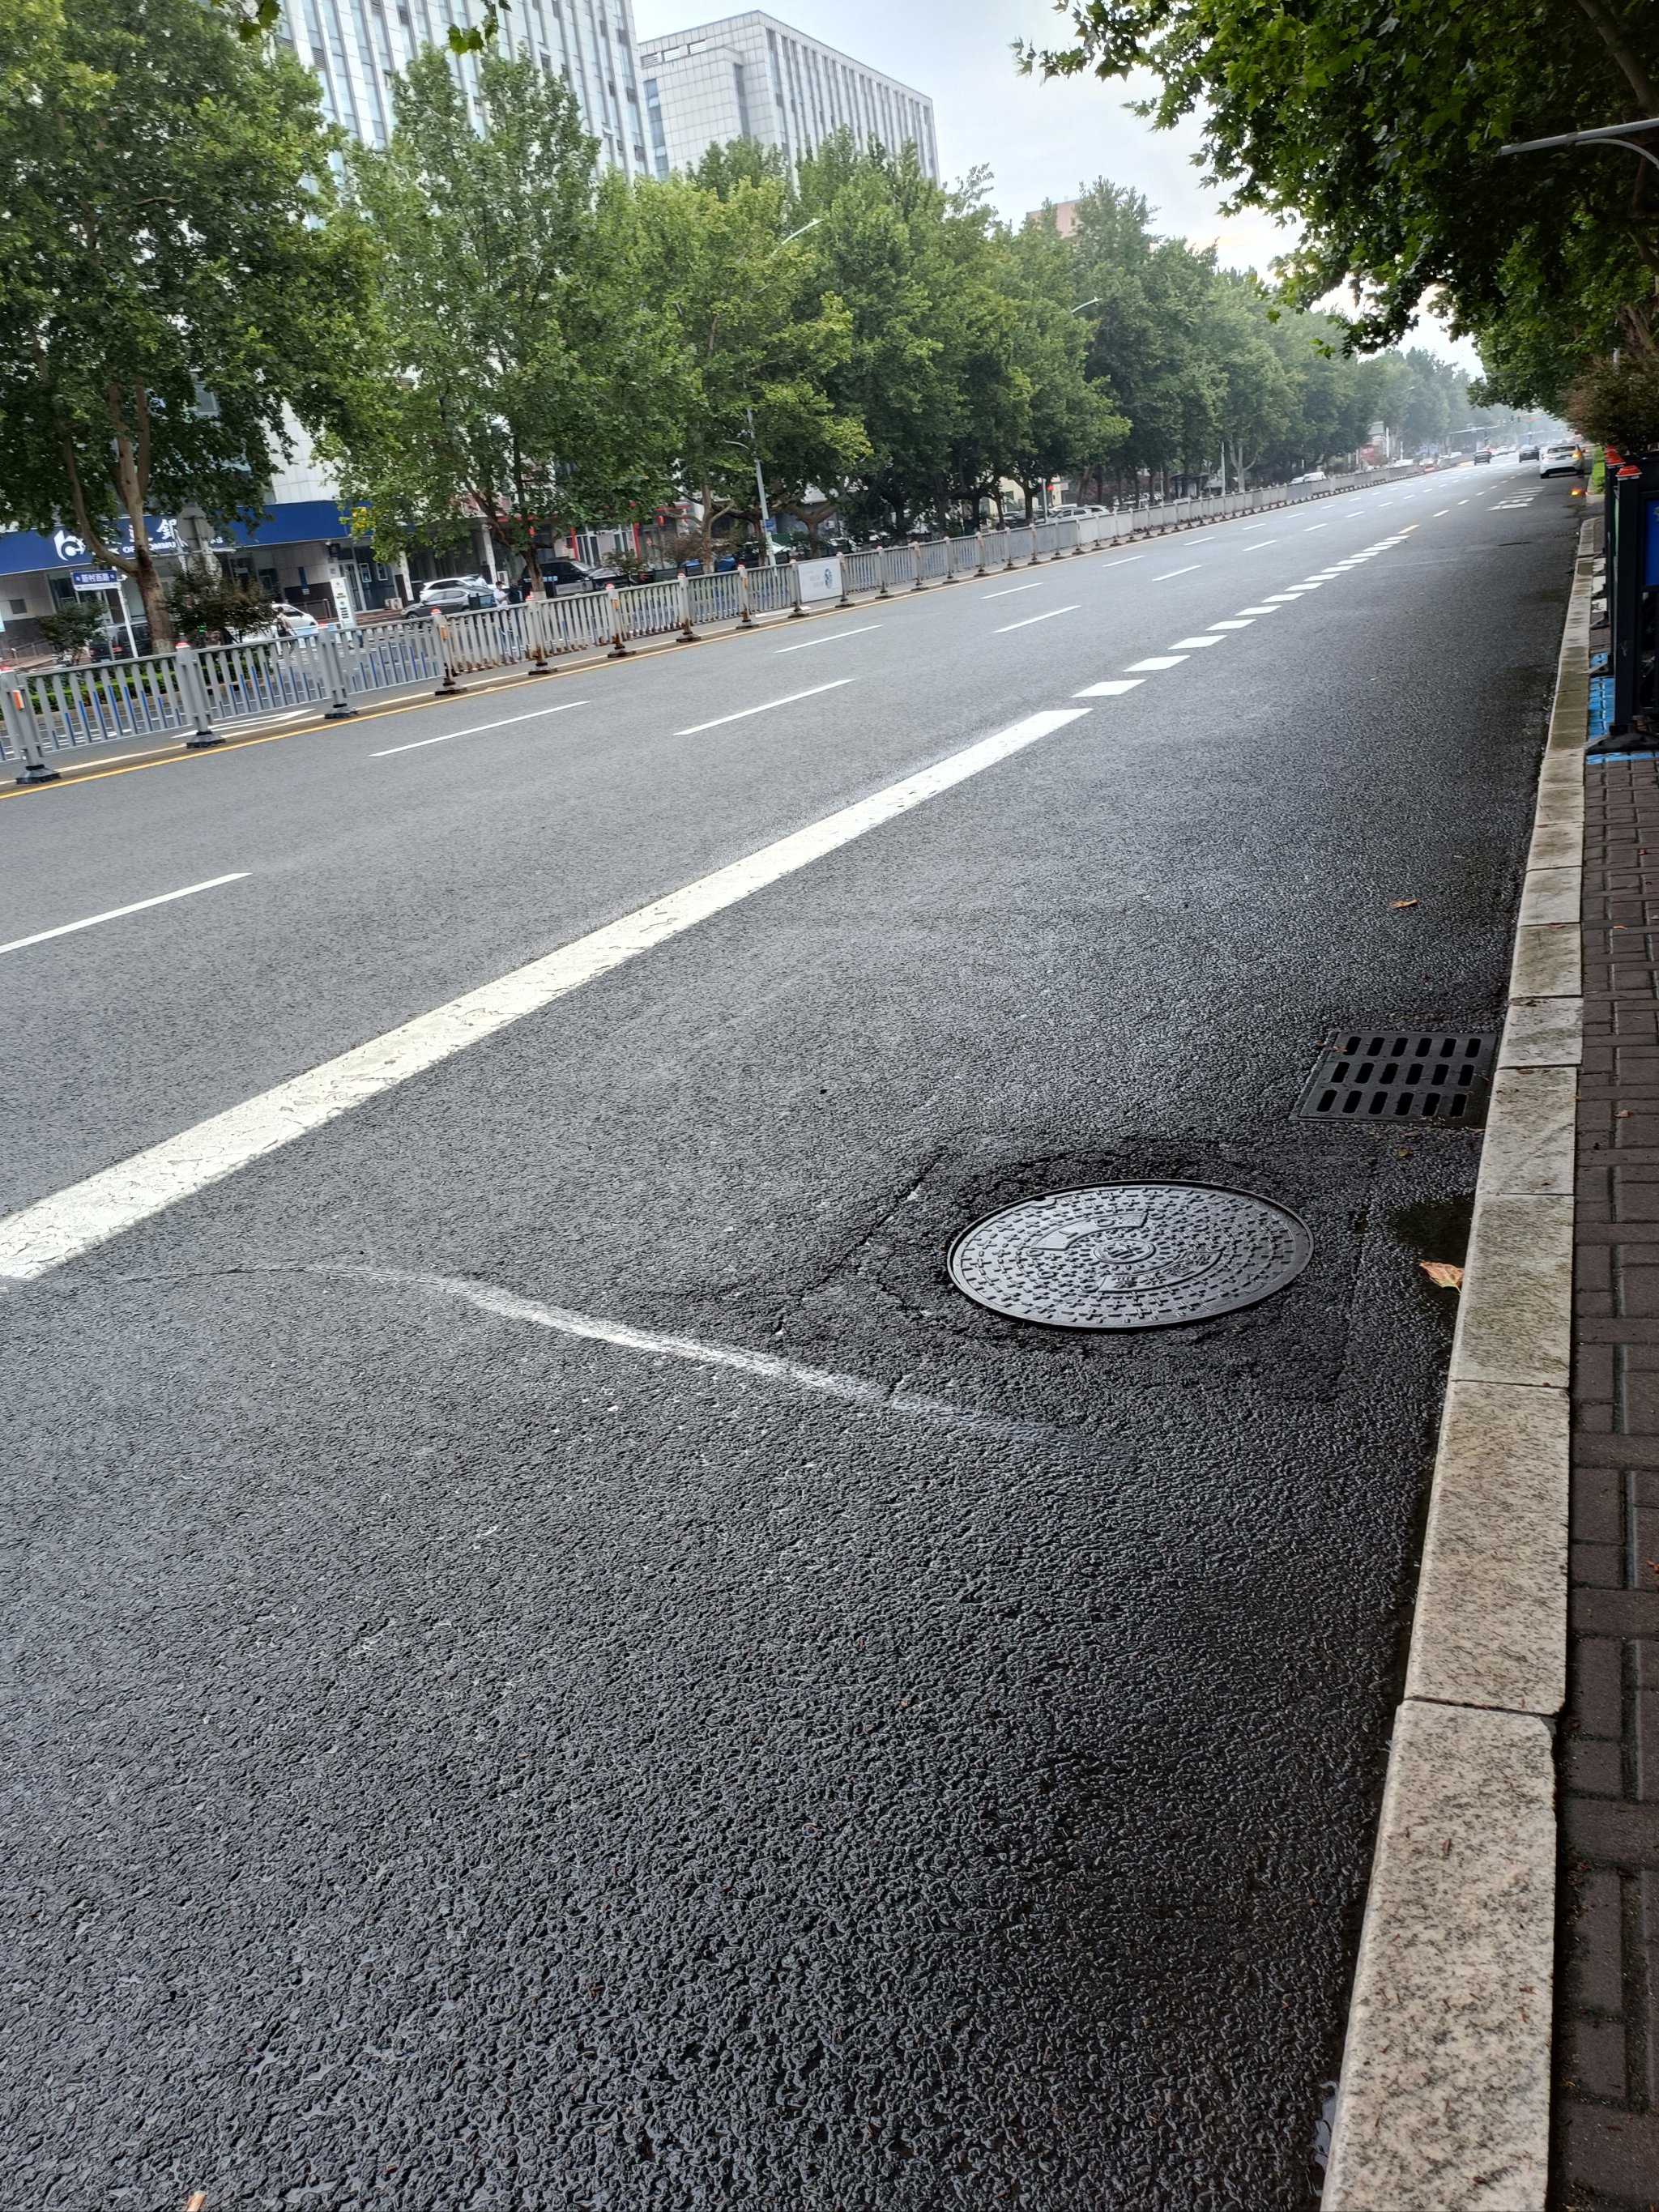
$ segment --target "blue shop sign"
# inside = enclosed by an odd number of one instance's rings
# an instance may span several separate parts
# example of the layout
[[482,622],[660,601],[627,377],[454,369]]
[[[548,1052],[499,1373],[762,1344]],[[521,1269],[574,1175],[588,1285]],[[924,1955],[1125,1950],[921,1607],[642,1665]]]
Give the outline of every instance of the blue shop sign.
[[76,570],[71,572],[70,582],[77,590],[114,586],[119,582],[117,570],[106,568]]

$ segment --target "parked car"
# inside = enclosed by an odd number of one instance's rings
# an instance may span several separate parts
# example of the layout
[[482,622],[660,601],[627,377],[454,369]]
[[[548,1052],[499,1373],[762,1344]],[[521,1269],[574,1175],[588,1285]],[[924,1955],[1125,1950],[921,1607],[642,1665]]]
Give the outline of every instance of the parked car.
[[1293,485],[1326,482],[1326,472],[1321,468],[1316,468],[1295,477],[1291,481]]
[[1583,458],[1581,449],[1571,442],[1544,446],[1540,452],[1538,460],[1538,473],[1540,478],[1564,473],[1577,474],[1581,471]]
[[1521,447],[1516,458],[1521,461],[1536,461],[1540,457],[1540,447],[1535,444]]
[[240,642],[249,643],[279,641],[283,639],[311,638],[319,632],[321,626],[313,615],[288,603],[276,603],[273,605],[271,623],[259,629],[245,634]]
[[587,564],[566,556],[542,555],[541,566],[545,587],[556,596],[603,590],[609,585],[625,586],[630,580],[624,572],[612,566]]
[[489,578],[479,574],[439,577],[422,586],[418,605],[427,611],[452,614],[483,608],[490,608],[502,603],[505,596]]

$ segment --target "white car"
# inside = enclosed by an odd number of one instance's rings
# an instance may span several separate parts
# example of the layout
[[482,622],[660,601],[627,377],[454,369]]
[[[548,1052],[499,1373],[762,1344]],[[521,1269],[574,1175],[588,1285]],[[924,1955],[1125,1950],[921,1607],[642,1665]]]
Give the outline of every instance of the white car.
[[1291,481],[1293,485],[1326,482],[1326,472],[1322,469],[1317,468],[1295,477]]
[[1583,459],[1581,449],[1571,443],[1547,445],[1540,448],[1537,465],[1540,478],[1564,473],[1575,474],[1580,473]]
[[277,603],[273,605],[271,623],[255,631],[246,633],[240,641],[245,643],[279,641],[283,639],[307,639],[319,635],[321,626],[314,617],[287,603]]
[[422,587],[418,603],[423,609],[453,614],[479,608],[492,608],[501,603],[501,597],[493,581],[480,574],[439,577]]

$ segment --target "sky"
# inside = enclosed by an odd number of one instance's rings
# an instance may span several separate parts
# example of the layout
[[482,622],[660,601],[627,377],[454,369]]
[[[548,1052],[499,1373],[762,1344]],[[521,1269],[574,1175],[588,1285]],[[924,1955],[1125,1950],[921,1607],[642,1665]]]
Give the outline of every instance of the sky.
[[[943,173],[948,181],[981,164],[992,170],[990,196],[1000,214],[1015,222],[1048,199],[1063,200],[1103,175],[1143,192],[1157,211],[1158,228],[1200,245],[1216,244],[1224,265],[1262,269],[1285,246],[1286,236],[1257,212],[1227,217],[1193,161],[1200,142],[1195,122],[1161,133],[1127,110],[1138,88],[1087,78],[1043,82],[1018,76],[1010,49],[1017,37],[1050,46],[1064,43],[1066,22],[1046,0],[777,0],[767,12],[933,98]],[[633,0],[637,29],[642,40],[716,18],[716,11],[693,0]],[[1407,343],[1423,345],[1476,374],[1480,366],[1473,348],[1426,318]]]

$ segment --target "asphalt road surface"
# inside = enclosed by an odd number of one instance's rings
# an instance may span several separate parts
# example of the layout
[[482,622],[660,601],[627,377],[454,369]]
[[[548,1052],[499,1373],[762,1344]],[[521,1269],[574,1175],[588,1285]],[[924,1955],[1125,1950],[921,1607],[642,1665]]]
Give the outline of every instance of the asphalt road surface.
[[[419,2212],[1288,2208],[1311,2203],[1401,1668],[1450,1311],[1418,1265],[1454,1249],[1480,1141],[1472,1132],[1328,1128],[1293,1112],[1319,1039],[1351,1021],[1496,1025],[1580,501],[1501,465],[1436,477],[520,687],[29,793],[0,805],[0,984],[6,1018],[0,1211],[44,1224],[40,1273],[3,1294],[12,1665],[5,1719],[5,2201],[35,2212],[362,2206]],[[997,1320],[951,1290],[943,1259],[958,1228],[1024,1194],[1146,1176],[1244,1186],[1294,1206],[1317,1239],[1308,1272],[1268,1303],[1194,1328],[1085,1338]],[[166,1190],[89,1177],[187,1132]],[[410,1023],[356,1087],[295,1079]]]

